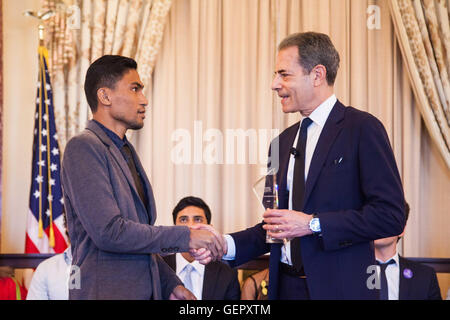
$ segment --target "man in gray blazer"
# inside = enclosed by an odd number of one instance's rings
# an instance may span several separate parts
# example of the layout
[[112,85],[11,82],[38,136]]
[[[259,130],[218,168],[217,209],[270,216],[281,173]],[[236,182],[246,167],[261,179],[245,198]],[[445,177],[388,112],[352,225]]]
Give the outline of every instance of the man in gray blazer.
[[147,100],[143,93],[143,85],[136,70],[138,65],[130,58],[109,55],[99,58],[88,69],[84,86],[87,99],[93,114],[93,120],[89,121],[86,129],[67,143],[64,154],[61,179],[73,256],[71,281],[69,285],[69,299],[195,299],[191,292],[186,289],[172,270],[160,257],[159,253],[183,252],[192,249],[207,248],[218,256],[222,254],[222,238],[204,230],[192,230],[184,226],[154,226],[156,211],[152,188],[134,148],[127,140],[125,134],[128,129],[139,129],[143,127]]

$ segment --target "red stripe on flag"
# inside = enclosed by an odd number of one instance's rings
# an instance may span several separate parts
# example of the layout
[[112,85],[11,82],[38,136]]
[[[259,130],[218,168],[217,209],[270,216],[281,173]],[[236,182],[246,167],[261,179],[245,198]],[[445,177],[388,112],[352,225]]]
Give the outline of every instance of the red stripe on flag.
[[30,238],[27,232],[26,234],[26,240],[25,249],[25,253],[40,253],[39,251],[33,242]]
[[[60,232],[57,226],[53,222],[53,227],[55,239],[55,247],[53,248],[56,254],[57,253],[62,253],[68,247],[66,242],[63,236]],[[49,235],[49,233],[50,227],[46,227],[48,228],[44,230],[48,237]]]

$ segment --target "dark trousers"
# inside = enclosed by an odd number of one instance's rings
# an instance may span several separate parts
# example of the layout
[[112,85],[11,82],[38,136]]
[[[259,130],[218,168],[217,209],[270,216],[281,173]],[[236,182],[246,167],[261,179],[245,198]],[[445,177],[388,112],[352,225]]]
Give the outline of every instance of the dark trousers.
[[306,278],[302,277],[297,277],[281,272],[279,276],[279,300],[310,300],[309,292],[307,284]]

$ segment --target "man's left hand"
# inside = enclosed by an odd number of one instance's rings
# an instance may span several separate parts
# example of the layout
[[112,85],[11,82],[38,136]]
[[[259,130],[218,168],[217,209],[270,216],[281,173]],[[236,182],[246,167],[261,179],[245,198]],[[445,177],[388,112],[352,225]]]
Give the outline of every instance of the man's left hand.
[[173,291],[170,295],[169,299],[172,300],[197,300],[194,294],[183,286],[181,285],[179,285],[175,287]]
[[263,215],[265,224],[263,226],[270,236],[277,239],[286,239],[290,240],[294,238],[313,234],[309,227],[309,223],[312,219],[312,215],[309,215],[302,212],[291,210],[271,209],[267,209]]

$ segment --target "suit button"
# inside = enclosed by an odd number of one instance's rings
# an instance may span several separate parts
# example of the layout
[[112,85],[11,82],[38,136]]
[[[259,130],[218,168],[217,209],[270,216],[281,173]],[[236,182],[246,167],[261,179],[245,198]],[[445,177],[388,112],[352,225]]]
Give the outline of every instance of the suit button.
[[339,246],[344,247],[346,247],[352,245],[352,241],[341,241],[340,243],[339,241]]

